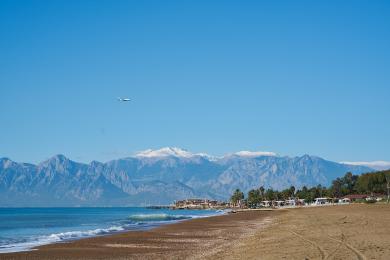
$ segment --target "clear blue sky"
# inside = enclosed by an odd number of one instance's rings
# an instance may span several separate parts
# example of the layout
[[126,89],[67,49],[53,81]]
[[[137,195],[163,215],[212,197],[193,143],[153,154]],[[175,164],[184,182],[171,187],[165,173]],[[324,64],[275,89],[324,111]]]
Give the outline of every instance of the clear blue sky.
[[[13,1],[1,0],[0,5],[0,157],[6,156],[17,161],[38,162],[60,152],[77,161],[106,160],[132,155],[135,151],[166,146],[176,146],[195,152],[205,152],[216,155],[242,150],[264,150],[286,155],[314,154],[335,161],[390,160],[390,1],[119,1]],[[117,96],[130,97],[134,102],[122,103],[116,101]]]

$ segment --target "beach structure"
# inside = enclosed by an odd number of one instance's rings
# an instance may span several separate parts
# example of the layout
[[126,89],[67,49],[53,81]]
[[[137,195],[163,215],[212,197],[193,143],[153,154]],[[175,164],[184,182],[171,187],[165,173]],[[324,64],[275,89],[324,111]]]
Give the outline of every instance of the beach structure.
[[231,202],[230,205],[230,207],[235,208],[246,208],[247,206],[245,202],[245,200],[237,200],[237,202],[235,203]]
[[285,201],[279,200],[275,200],[277,201],[273,201],[273,206],[276,207],[281,207],[285,205]]
[[367,197],[364,199],[368,202],[375,202],[382,201],[383,199],[383,195],[379,194],[375,195],[374,194],[372,195]]
[[296,206],[297,202],[295,199],[289,199],[285,200],[285,201],[284,205],[287,206]]
[[260,202],[259,206],[262,207],[268,208],[269,207],[293,207],[306,205],[304,199],[294,198],[295,199],[279,200],[265,200]]
[[347,198],[342,198],[338,200],[338,203],[343,204],[347,204],[351,202],[351,200],[350,199],[346,197]]
[[266,200],[265,201],[261,201],[261,207],[271,207],[272,205],[272,201]]
[[173,208],[176,209],[202,209],[219,208],[223,208],[227,206],[226,202],[222,202],[215,200],[204,199],[200,199],[194,198],[196,199],[188,199],[176,201],[175,200]]
[[349,202],[354,202],[364,200],[368,197],[368,195],[362,194],[349,194],[351,195],[347,195],[342,198],[343,199],[348,199],[351,201]]
[[315,198],[315,200],[313,204],[316,205],[321,205],[330,204],[332,201],[332,199],[324,197],[320,198]]

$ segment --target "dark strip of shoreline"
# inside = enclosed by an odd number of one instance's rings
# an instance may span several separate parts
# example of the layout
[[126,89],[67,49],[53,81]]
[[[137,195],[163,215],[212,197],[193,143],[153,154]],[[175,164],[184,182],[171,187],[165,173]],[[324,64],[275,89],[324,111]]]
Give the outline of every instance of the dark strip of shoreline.
[[166,225],[147,231],[132,231],[124,233],[78,240],[69,242],[53,244],[37,247],[35,251],[0,254],[0,259],[179,259],[195,257],[205,257],[214,254],[233,243],[239,238],[256,230],[282,211],[247,211],[231,214],[189,220],[177,223]]

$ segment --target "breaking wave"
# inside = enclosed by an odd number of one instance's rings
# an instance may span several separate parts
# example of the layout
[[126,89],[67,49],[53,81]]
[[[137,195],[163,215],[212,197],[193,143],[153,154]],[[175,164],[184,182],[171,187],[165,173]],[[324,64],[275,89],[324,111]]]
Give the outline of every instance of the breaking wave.
[[134,221],[169,221],[180,220],[189,219],[197,217],[198,216],[186,215],[174,215],[162,213],[160,214],[137,214],[129,216],[128,219]]
[[25,251],[32,250],[30,249],[39,246],[53,243],[82,238],[90,237],[118,232],[126,230],[120,226],[114,226],[104,229],[99,229],[80,231],[73,231],[67,232],[55,233],[48,235],[32,238],[28,241],[22,241],[11,244],[4,245],[0,245],[0,253],[5,253]]
[[119,232],[133,230],[144,230],[165,224],[189,219],[200,218],[224,214],[224,211],[213,211],[205,213],[200,211],[198,216],[197,214],[199,212],[189,214],[180,214],[158,213],[148,213],[134,214],[126,217],[120,220],[116,220],[110,223],[111,226],[107,228],[99,228],[87,230],[78,230],[59,232],[53,232],[46,235],[35,235],[17,238],[10,238],[0,237],[0,253],[6,253],[26,251],[34,250],[34,248],[39,246],[66,241],[109,234]]

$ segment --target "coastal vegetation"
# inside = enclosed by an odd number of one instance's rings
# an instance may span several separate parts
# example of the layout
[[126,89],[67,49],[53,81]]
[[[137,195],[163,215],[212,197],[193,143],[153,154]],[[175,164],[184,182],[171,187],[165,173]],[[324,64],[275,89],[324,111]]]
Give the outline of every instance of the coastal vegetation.
[[348,171],[343,177],[336,178],[329,187],[326,187],[319,185],[312,187],[303,186],[302,188],[297,189],[293,186],[280,191],[270,188],[266,189],[262,186],[256,189],[253,189],[248,192],[246,199],[241,191],[237,189],[231,197],[231,202],[236,206],[241,199],[249,208],[259,204],[261,201],[284,200],[295,198],[303,199],[307,204],[315,200],[313,199],[320,197],[337,198],[341,198],[348,195],[358,194],[367,195],[389,195],[390,189],[390,170],[383,171],[367,173],[360,175],[355,175]]
[[236,189],[232,196],[231,197],[231,201],[234,206],[240,206],[241,202],[244,198],[244,194],[240,189]]

